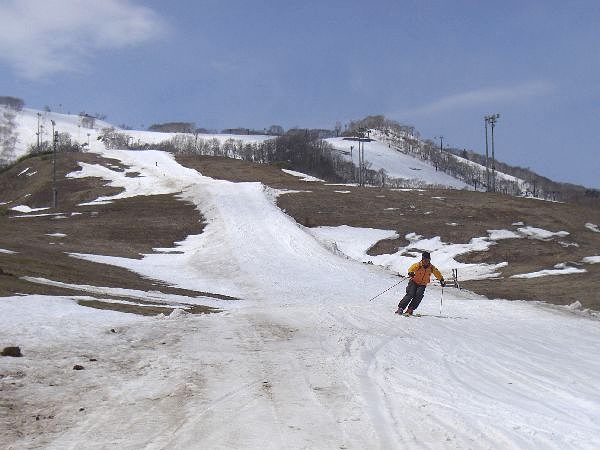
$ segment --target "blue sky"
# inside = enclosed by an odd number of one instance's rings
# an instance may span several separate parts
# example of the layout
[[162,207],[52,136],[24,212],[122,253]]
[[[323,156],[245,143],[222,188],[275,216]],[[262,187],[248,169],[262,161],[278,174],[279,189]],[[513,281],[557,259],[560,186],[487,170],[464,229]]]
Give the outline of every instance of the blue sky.
[[27,107],[40,109],[47,105],[54,111],[103,113],[111,123],[139,128],[166,121],[187,121],[212,130],[240,126],[261,129],[271,125],[333,128],[337,120],[343,123],[376,113],[416,127],[425,138],[443,135],[445,144],[485,152],[484,114],[501,114],[494,133],[498,160],[531,169],[554,180],[600,188],[599,130],[600,126],[600,1],[428,1],[424,0],[320,1],[307,0],[300,2],[232,0],[178,1],[98,0],[7,0],[0,2],[0,94],[23,97]]

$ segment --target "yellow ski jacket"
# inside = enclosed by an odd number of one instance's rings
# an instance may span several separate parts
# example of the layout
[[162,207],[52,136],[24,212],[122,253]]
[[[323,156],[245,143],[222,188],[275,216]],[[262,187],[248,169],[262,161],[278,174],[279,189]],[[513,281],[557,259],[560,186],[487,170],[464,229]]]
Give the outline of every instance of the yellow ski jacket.
[[415,274],[410,279],[419,285],[426,285],[430,282],[430,278],[432,274],[440,281],[444,279],[442,275],[438,269],[434,265],[430,264],[426,267],[423,267],[422,260],[411,265],[408,270],[409,276],[411,272]]

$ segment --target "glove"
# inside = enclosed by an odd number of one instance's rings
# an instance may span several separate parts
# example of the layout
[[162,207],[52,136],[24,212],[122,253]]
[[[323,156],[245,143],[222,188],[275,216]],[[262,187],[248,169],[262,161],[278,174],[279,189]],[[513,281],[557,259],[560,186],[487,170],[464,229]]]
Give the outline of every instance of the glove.
[[444,279],[441,279],[440,282],[441,286],[444,287],[446,286],[446,283]]
[[408,276],[411,278],[414,277],[415,273],[413,272],[408,272]]

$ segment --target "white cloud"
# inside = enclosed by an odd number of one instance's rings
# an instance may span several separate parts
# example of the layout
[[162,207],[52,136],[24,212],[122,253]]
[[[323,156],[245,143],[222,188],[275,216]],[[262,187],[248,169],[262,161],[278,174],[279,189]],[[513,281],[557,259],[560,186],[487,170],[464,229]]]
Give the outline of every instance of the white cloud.
[[473,90],[457,94],[449,95],[438,100],[409,111],[413,115],[425,115],[434,114],[446,111],[466,108],[476,106],[483,106],[492,103],[507,103],[517,100],[521,101],[525,99],[539,96],[547,94],[554,90],[554,85],[546,81],[534,81],[513,86],[495,87]]
[[93,53],[99,50],[121,48],[139,45],[161,36],[166,30],[166,24],[154,11],[146,7],[133,4],[130,0],[104,0],[93,2],[82,0],[13,0],[0,2],[0,61],[12,67],[19,75],[32,79],[43,77],[57,72],[81,70],[87,59],[93,57]]

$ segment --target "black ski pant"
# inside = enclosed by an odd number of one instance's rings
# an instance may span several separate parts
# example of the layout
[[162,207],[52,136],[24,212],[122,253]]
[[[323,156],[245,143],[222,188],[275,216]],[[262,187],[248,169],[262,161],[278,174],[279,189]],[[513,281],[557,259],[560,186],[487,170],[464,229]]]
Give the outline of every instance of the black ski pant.
[[407,305],[411,310],[416,310],[424,296],[426,285],[420,285],[416,283],[412,280],[410,280],[407,286],[406,291],[406,295],[402,299],[398,305],[401,310],[407,309]]

